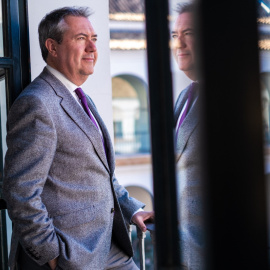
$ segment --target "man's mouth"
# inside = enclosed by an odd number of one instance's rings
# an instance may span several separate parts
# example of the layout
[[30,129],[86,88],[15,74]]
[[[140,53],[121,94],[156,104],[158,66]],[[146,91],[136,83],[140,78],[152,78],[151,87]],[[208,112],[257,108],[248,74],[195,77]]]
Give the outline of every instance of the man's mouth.
[[83,60],[90,61],[94,62],[95,58],[90,56],[85,56],[87,57],[83,57]]
[[178,51],[177,56],[182,57],[189,56],[189,53],[179,52]]

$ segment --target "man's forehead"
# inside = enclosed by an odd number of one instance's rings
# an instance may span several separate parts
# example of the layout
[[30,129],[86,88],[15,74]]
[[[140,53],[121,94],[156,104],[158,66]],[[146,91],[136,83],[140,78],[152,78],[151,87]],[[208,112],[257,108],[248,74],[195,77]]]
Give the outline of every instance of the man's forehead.
[[75,26],[84,25],[82,24],[86,25],[90,25],[92,26],[92,25],[91,21],[87,18],[82,16],[78,16],[68,15],[69,16],[65,16],[63,20],[65,23],[74,25]]
[[92,25],[90,20],[88,18],[75,16],[69,15],[64,18],[64,24],[66,24],[69,29],[73,29],[73,31],[78,32],[84,31],[88,32],[90,31],[92,35],[96,35],[96,33]]
[[185,13],[180,14],[176,19],[174,26],[174,32],[175,30],[178,31],[180,27],[182,29],[186,29],[188,28],[193,29],[194,25],[193,17],[193,13],[189,12],[185,12]]

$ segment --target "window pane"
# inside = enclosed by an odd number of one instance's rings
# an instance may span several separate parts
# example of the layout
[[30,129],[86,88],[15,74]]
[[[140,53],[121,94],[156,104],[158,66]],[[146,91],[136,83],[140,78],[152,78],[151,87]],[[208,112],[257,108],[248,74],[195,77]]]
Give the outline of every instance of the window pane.
[[[268,210],[268,229],[270,224],[270,133],[269,126],[270,122],[269,118],[270,114],[270,61],[270,18],[269,13],[270,2],[268,1],[263,2],[258,0],[258,23],[259,39],[258,43],[259,47],[260,63],[260,68],[261,76],[260,74],[261,84],[262,117],[263,123],[264,146],[265,148],[265,171],[267,188]],[[268,242],[268,248],[270,244],[270,236]]]
[[[2,196],[3,170],[4,162],[4,157],[7,149],[5,140],[6,136],[6,123],[7,117],[6,94],[6,70],[0,67],[0,138],[1,142],[0,151],[0,199]],[[10,241],[12,225],[10,220],[7,216],[6,210],[1,210],[0,215],[0,236],[1,244],[0,249],[2,258],[0,258],[1,264],[2,269],[7,269],[8,252],[10,245]]]
[[3,15],[2,0],[0,0],[0,57],[3,57],[4,56],[4,52],[3,37]]
[[[110,47],[111,51],[110,58],[112,81],[112,100],[113,116],[114,138],[114,148],[116,156],[116,173],[119,183],[127,188],[131,196],[146,203],[148,208],[150,204],[149,198],[149,194],[153,195],[152,178],[151,149],[150,140],[148,86],[146,49],[145,27],[144,0],[109,0],[109,5]],[[151,270],[154,269],[153,256],[153,246],[150,240],[149,234],[146,234],[145,243],[145,269]],[[140,265],[138,240],[136,235],[136,230],[133,230],[132,241],[135,255],[133,259],[138,266]],[[141,190],[135,193],[130,192],[130,187],[133,186]]]
[[1,194],[2,192],[3,170],[3,165],[4,157],[6,150],[6,144],[5,140],[6,134],[6,121],[7,117],[6,98],[6,74],[5,76],[6,71],[4,69],[0,68],[0,122],[1,132],[0,136],[1,140],[1,155],[0,162],[1,160],[0,167],[0,180]]

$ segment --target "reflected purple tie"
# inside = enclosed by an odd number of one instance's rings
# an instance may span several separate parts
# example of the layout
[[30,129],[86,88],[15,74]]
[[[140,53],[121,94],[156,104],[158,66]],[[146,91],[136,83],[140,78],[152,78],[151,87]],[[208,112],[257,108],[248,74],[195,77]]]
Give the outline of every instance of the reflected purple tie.
[[187,100],[187,104],[186,104],[184,112],[182,114],[177,128],[176,137],[177,138],[179,130],[179,129],[185,118],[190,107],[191,107],[195,92],[196,92],[195,88],[198,83],[194,82],[193,82],[190,87]]
[[81,101],[83,107],[85,111],[88,115],[92,121],[93,123],[97,128],[99,130],[98,126],[93,116],[92,115],[88,106],[86,97],[84,93],[81,88],[77,88],[75,91],[75,92]]

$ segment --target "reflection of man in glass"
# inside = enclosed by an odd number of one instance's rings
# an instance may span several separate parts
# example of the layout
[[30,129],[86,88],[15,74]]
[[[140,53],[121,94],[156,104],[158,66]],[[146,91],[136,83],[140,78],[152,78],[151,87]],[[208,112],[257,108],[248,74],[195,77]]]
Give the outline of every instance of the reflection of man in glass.
[[262,116],[263,122],[263,129],[265,136],[265,143],[269,144],[269,94],[268,90],[264,84],[262,82],[261,85],[261,89],[262,107],[262,112],[263,118]]
[[200,136],[199,129],[199,118],[198,85],[195,69],[195,59],[196,61],[194,46],[195,39],[194,35],[193,14],[194,11],[193,4],[190,3],[186,4],[178,4],[177,8],[178,16],[175,22],[174,28],[172,32],[173,44],[173,54],[180,70],[184,72],[188,78],[193,81],[188,87],[181,92],[176,102],[174,111],[175,121],[178,180],[179,219],[180,229],[180,238],[182,262],[185,269],[194,270],[203,269],[203,256],[202,252],[203,248],[202,231],[202,216],[201,184],[200,162],[199,155],[199,140]]

